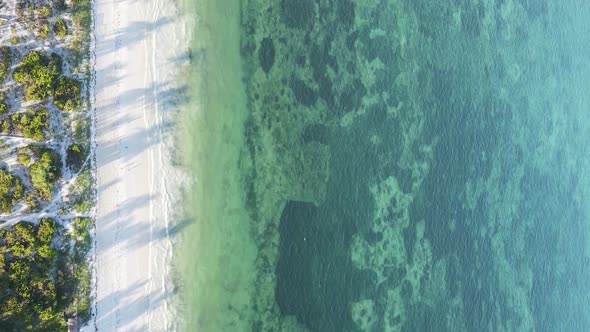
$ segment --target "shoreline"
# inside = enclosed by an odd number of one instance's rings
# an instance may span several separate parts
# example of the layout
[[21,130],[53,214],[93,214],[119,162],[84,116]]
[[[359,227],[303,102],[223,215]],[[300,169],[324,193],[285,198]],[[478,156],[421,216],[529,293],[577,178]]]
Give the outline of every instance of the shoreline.
[[112,3],[98,0],[93,2],[94,27],[93,31],[94,81],[94,111],[93,132],[97,190],[94,274],[94,321],[88,324],[96,331],[129,330],[176,330],[175,309],[172,305],[174,294],[172,268],[173,226],[169,209],[174,202],[180,176],[171,163],[172,119],[178,105],[178,98],[182,91],[177,78],[178,72],[169,68],[181,69],[185,64],[182,55],[186,41],[183,18],[173,4],[156,1],[141,3],[127,1]]
[[194,176],[183,206],[188,220],[194,220],[183,231],[175,252],[174,267],[179,279],[180,295],[179,311],[183,314],[179,317],[180,330],[227,331],[245,331],[251,328],[250,323],[254,305],[252,299],[256,274],[255,268],[256,250],[254,240],[251,236],[249,215],[244,204],[245,195],[240,164],[247,161],[241,159],[244,146],[245,123],[248,116],[245,91],[243,84],[243,64],[240,56],[241,8],[239,2],[225,0],[221,1],[203,1],[191,4],[190,12],[197,17],[192,45],[193,61],[190,74],[191,110],[181,117],[184,121],[181,129],[188,143],[182,146],[183,163]]

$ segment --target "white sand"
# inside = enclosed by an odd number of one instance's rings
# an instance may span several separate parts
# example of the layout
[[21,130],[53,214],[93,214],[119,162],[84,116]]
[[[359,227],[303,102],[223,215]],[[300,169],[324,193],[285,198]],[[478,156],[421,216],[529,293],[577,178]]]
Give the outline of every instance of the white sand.
[[177,328],[171,303],[173,292],[171,269],[172,247],[169,210],[171,206],[169,195],[173,170],[169,165],[168,130],[178,90],[174,79],[188,62],[186,28],[172,0],[125,1],[111,0],[95,0],[95,99],[96,119],[94,131],[96,144],[97,192],[95,283],[95,318],[86,329],[102,331],[169,331]]

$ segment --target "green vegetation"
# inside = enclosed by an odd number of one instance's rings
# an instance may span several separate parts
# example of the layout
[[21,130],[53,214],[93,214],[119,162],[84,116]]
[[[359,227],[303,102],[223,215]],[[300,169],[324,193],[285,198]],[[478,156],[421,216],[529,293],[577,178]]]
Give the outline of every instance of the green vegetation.
[[[74,48],[79,49],[82,45],[83,42],[88,40],[90,28],[91,20],[91,4],[90,0],[72,0],[73,10],[73,22],[76,33],[76,37],[74,43]],[[86,52],[86,49],[82,51]]]
[[87,154],[86,148],[80,144],[74,143],[67,148],[66,155],[66,163],[72,172],[78,172],[81,168],[86,158]]
[[57,37],[62,38],[66,36],[68,31],[67,30],[67,26],[63,18],[58,18],[55,22],[54,27],[54,31]]
[[31,156],[27,153],[19,153],[17,156],[17,161],[18,159],[19,163],[26,167],[28,167],[30,163],[31,159]]
[[1,121],[0,122],[0,129],[3,134],[10,134],[11,130],[11,124],[9,119],[5,119]]
[[86,263],[86,257],[91,247],[91,243],[92,239],[90,233],[90,229],[93,225],[93,221],[91,218],[81,217],[76,217],[72,223],[72,239],[75,240],[73,248],[73,255],[74,271],[72,278],[76,278],[72,281],[76,284],[76,292],[74,295],[74,304],[79,316],[82,320],[86,320],[90,319],[90,272]]
[[10,47],[6,46],[2,46],[1,48],[0,46],[0,84],[2,84],[5,78],[7,73],[9,72],[11,63],[11,51]]
[[[83,107],[82,82],[77,77],[90,78],[90,67],[80,65],[88,56],[91,16],[91,0],[73,0],[67,4],[62,0],[16,1],[16,23],[11,27],[0,47],[0,88],[5,92],[0,91],[0,129],[3,134],[28,138],[38,141],[25,147],[13,148],[1,139],[0,146],[5,155],[6,168],[0,168],[0,213],[6,215],[23,208],[23,220],[35,217],[24,214],[39,212],[48,208],[62,174],[63,160],[72,172],[81,172],[70,188],[68,203],[56,199],[59,220],[46,219],[23,221],[0,229],[0,331],[66,331],[66,319],[76,314],[84,323],[90,319],[90,272],[87,257],[92,241],[90,231],[94,221],[90,218],[81,217],[70,220],[62,220],[70,213],[77,211],[83,214],[89,212],[94,204],[94,189],[90,165],[83,166],[89,152],[90,120],[82,112],[60,115],[54,120],[55,107],[64,111],[75,111]],[[56,53],[31,49],[27,42],[44,39],[44,44],[59,48],[63,58]],[[48,139],[56,140],[57,145],[72,141],[77,142],[66,147],[64,156],[48,146]],[[25,101],[34,101],[35,105],[25,110],[11,110]],[[71,68],[69,77],[62,76],[62,62]],[[11,77],[17,82],[17,86],[6,86],[2,84]],[[59,135],[53,136],[53,126],[61,126]],[[15,174],[13,168],[23,172]],[[71,234],[64,227],[67,223]]]
[[47,18],[51,16],[52,12],[51,8],[49,6],[45,5],[42,6],[41,5],[38,11],[40,15],[44,18]]
[[25,138],[31,138],[38,141],[44,140],[46,137],[45,132],[48,128],[49,111],[45,108],[40,108],[36,110],[29,110],[25,112],[13,114],[10,118],[12,123],[12,130],[22,133]]
[[87,145],[89,143],[90,133],[90,123],[89,118],[82,118],[80,119],[74,123],[74,139],[78,142],[82,142]]
[[30,168],[31,179],[33,187],[37,192],[40,198],[47,201],[51,199],[52,193],[55,183],[59,177],[60,169],[59,158],[53,151],[49,150],[41,151],[40,157]]
[[42,22],[39,26],[38,32],[38,36],[43,39],[45,39],[49,36],[50,28],[49,23],[47,22]]
[[51,93],[51,88],[52,84],[61,73],[61,58],[56,54],[48,55],[38,51],[31,51],[24,56],[20,65],[14,70],[13,77],[16,81],[25,85],[25,100],[45,100]]
[[19,199],[23,198],[24,192],[24,188],[19,178],[11,174],[4,169],[0,169],[0,212],[6,214],[10,213],[12,208],[16,203]]
[[80,95],[81,87],[81,82],[77,80],[65,76],[59,78],[55,84],[54,93],[54,102],[55,106],[62,110],[68,111],[72,111],[80,107],[81,103],[81,93]]
[[27,208],[26,211],[29,212],[36,212],[40,211],[41,205],[41,203],[35,192],[29,192],[29,193],[25,198],[25,203]]
[[[65,236],[63,228],[51,219],[40,219],[37,227],[27,222],[19,222],[11,228],[0,230],[0,318],[0,330],[7,331],[65,331],[64,311],[69,316],[77,310],[85,317],[89,316],[88,300],[89,280],[88,269],[84,263],[79,267],[74,265],[77,259],[86,255],[89,247],[87,238],[88,226],[85,220],[73,221],[79,241],[75,241],[74,248],[70,248],[69,239]],[[70,251],[74,252],[73,261],[69,259]]]
[[73,203],[74,209],[79,213],[88,213],[94,204],[92,188],[92,177],[87,166],[86,169],[80,173],[76,179],[71,191],[71,199]]
[[0,92],[0,115],[5,114],[8,109],[8,105],[6,99],[7,99],[5,94],[4,92]]
[[58,11],[60,11],[66,9],[65,1],[63,0],[53,0],[51,1],[54,9]]

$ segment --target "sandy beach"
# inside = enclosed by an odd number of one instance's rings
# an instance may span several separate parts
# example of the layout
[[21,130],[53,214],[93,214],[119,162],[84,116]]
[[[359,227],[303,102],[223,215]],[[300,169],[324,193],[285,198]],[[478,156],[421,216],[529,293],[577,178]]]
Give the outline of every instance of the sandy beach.
[[151,0],[146,2],[97,0],[95,4],[95,89],[94,93],[97,188],[95,287],[95,316],[88,329],[100,331],[175,331],[174,311],[171,305],[173,290],[171,268],[172,246],[170,214],[172,180],[167,134],[174,104],[180,89],[176,83],[177,70],[188,60],[185,33],[179,14],[173,3]]

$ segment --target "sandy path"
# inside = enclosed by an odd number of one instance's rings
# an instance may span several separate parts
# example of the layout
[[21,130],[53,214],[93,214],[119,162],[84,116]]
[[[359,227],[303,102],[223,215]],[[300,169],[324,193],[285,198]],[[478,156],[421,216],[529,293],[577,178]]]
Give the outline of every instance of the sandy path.
[[161,96],[174,92],[170,81],[173,70],[162,71],[177,57],[180,42],[172,42],[178,39],[178,25],[171,19],[174,6],[153,0],[143,1],[96,0],[95,5],[95,95],[96,123],[95,130],[98,202],[97,206],[95,279],[96,287],[95,319],[90,328],[100,331],[167,331],[175,329],[170,299],[172,292],[170,265],[172,250],[168,221],[167,166],[166,144],[162,138],[165,127],[162,123],[166,116],[166,105]]

